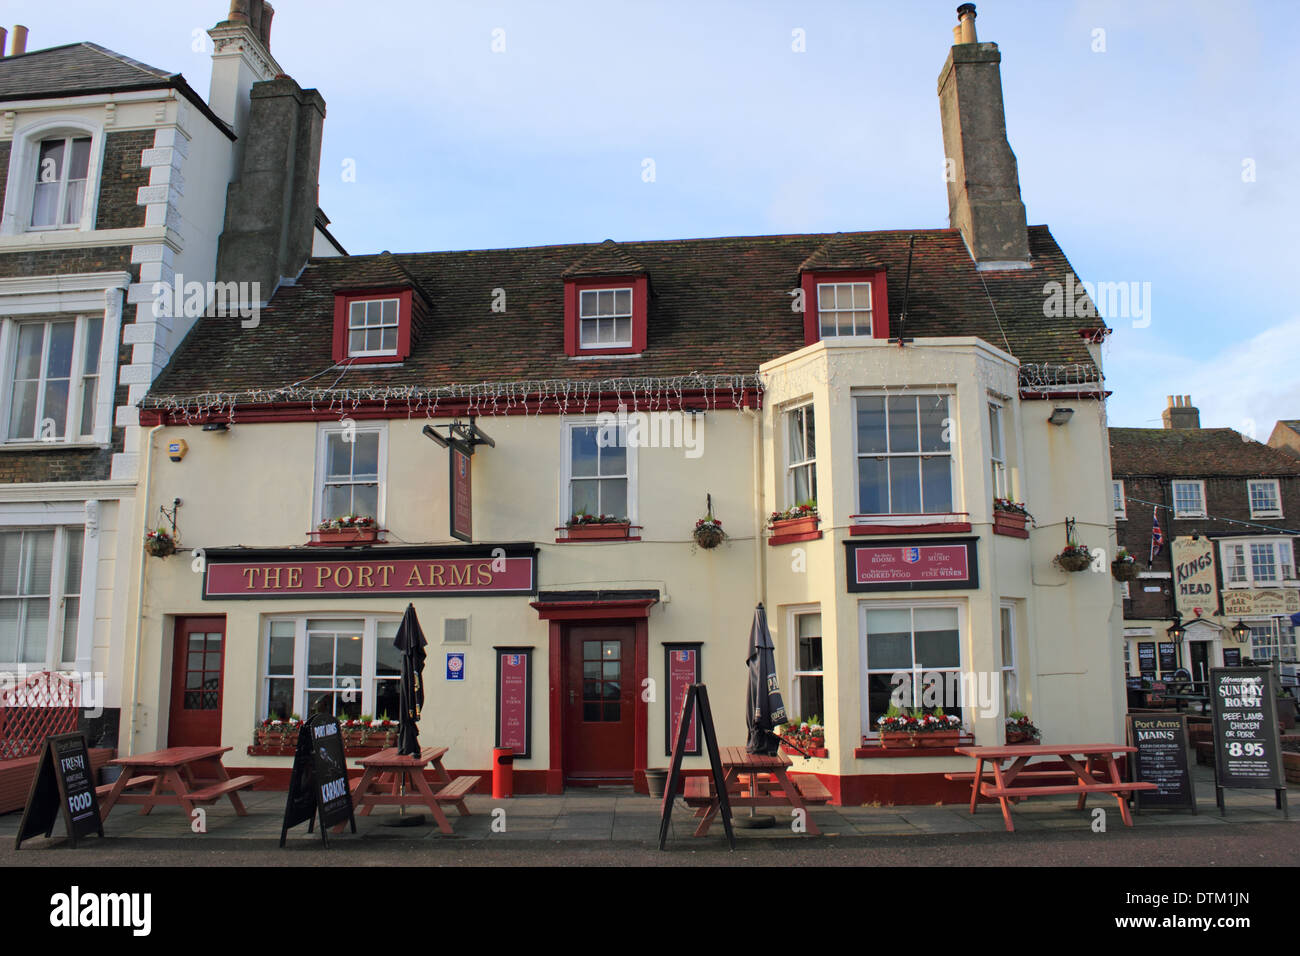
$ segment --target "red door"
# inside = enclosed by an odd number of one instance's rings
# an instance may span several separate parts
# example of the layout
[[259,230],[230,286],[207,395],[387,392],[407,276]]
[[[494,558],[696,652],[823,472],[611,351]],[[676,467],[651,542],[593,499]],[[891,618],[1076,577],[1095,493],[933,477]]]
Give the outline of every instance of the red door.
[[629,625],[611,626],[574,626],[569,629],[566,642],[564,749],[565,777],[568,784],[631,783],[633,778],[635,710],[634,626]]
[[221,718],[225,633],[225,619],[221,617],[181,618],[177,619],[173,659],[172,686],[168,738],[168,746],[220,745],[221,736]]

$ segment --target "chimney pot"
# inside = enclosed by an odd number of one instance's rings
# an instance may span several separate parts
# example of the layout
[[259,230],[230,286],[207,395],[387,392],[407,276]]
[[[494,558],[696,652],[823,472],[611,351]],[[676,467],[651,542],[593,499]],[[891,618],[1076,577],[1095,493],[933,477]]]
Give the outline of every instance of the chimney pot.
[[0,58],[5,57],[5,45],[7,37],[7,30],[0,26]]
[[18,55],[26,52],[26,46],[28,35],[28,27],[21,25],[15,25],[13,29],[13,37],[11,55]]
[[1199,409],[1191,405],[1190,396],[1186,395],[1179,396],[1168,396],[1168,406],[1162,413],[1162,422],[1165,429],[1200,429]]
[[975,5],[970,3],[964,3],[957,8],[957,14],[959,18],[959,22],[956,34],[959,38],[958,43],[977,43],[975,23],[976,15]]

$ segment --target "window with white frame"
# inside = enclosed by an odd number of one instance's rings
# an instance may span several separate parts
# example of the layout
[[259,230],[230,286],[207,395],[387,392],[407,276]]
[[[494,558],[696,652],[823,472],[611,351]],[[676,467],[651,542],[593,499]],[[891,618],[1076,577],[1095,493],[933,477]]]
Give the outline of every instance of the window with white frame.
[[0,531],[0,664],[32,664],[53,668],[76,663],[77,653],[84,530],[78,526]]
[[1020,709],[1015,647],[1016,643],[1015,606],[1010,604],[1001,604],[1000,609],[1001,671],[1003,690],[1003,718]]
[[396,355],[398,348],[399,319],[400,303],[398,297],[366,300],[353,300],[348,303],[348,357],[358,357]]
[[1249,629],[1250,656],[1257,661],[1274,660],[1293,662],[1297,661],[1297,647],[1294,627],[1289,624],[1289,619],[1269,619],[1244,622]]
[[786,411],[788,460],[786,496],[788,506],[815,502],[817,497],[815,426],[813,404],[806,404]]
[[69,135],[40,140],[38,147],[30,227],[34,229],[78,228],[82,223],[89,177],[92,140],[90,136],[73,136]]
[[633,520],[635,516],[635,487],[634,480],[635,448],[627,446],[627,427],[620,422],[566,422],[562,500],[563,521],[574,515],[605,515],[624,520]]
[[336,716],[354,718],[362,716],[398,718],[401,653],[392,645],[400,620],[376,616],[333,618],[322,615],[291,618],[274,618],[267,621],[261,665],[262,687],[261,716],[284,719],[295,713],[304,717],[321,709]]
[[579,342],[581,348],[623,348],[632,346],[633,289],[629,288],[583,290],[579,291]]
[[1237,539],[1220,542],[1225,584],[1229,587],[1279,587],[1285,582],[1296,580],[1293,544],[1290,538],[1272,539]]
[[1116,520],[1122,520],[1126,519],[1126,500],[1124,482],[1117,480],[1112,480],[1113,514]]
[[1172,481],[1175,518],[1206,517],[1206,512],[1204,482],[1199,480]]
[[316,500],[317,522],[352,515],[373,517],[377,524],[382,524],[386,462],[386,446],[387,430],[385,424],[365,425],[351,424],[323,426],[319,432]]
[[858,488],[859,511],[863,514],[921,514],[950,513],[953,509],[952,446],[948,396],[940,394],[862,395],[856,397]]
[[1006,465],[1006,459],[1004,447],[1003,408],[1000,403],[991,401],[988,405],[989,429],[990,429],[992,486],[995,498],[1009,498]]
[[94,437],[99,393],[101,351],[104,317],[99,316],[72,316],[9,322],[3,399],[6,418],[5,440],[10,442],[90,440]]
[[871,284],[867,282],[847,282],[843,283],[817,283],[819,332],[822,338],[841,336],[872,336],[872,311]]
[[930,711],[940,705],[945,713],[962,716],[960,633],[959,607],[941,605],[885,606],[863,603],[862,608],[862,627],[864,659],[863,734],[877,734],[877,720],[888,712],[891,703],[901,707],[920,707]]
[[1278,479],[1254,479],[1248,481],[1248,495],[1251,518],[1279,518],[1283,516],[1280,497],[1280,487]]
[[791,715],[809,719],[815,715],[825,720],[823,685],[822,633],[820,612],[810,610],[793,612],[792,673],[793,697]]

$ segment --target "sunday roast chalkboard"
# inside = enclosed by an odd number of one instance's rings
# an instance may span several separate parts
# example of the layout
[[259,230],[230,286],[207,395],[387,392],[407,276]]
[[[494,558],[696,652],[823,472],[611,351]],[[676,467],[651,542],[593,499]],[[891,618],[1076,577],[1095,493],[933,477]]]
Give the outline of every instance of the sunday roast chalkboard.
[[1216,784],[1216,804],[1224,814],[1224,788],[1274,789],[1277,807],[1287,814],[1286,788],[1280,754],[1280,743],[1272,674],[1270,668],[1256,667],[1212,668],[1210,679]]
[[352,833],[357,832],[348,780],[340,726],[336,718],[328,714],[315,714],[305,723],[300,732],[291,775],[280,845],[285,846],[288,829],[303,822],[309,822],[309,833],[315,828],[318,816],[323,843],[328,847],[328,828],[350,821]]
[[1136,809],[1190,809],[1196,813],[1194,787],[1189,774],[1186,716],[1129,715],[1129,744],[1138,748],[1132,759],[1132,778],[1134,782],[1150,782],[1158,785],[1155,791],[1136,791]]
[[16,850],[24,840],[37,835],[51,836],[60,814],[64,819],[69,841],[74,848],[79,838],[96,832],[102,838],[104,834],[95,788],[94,775],[85,738],[80,732],[46,737],[15,842]]

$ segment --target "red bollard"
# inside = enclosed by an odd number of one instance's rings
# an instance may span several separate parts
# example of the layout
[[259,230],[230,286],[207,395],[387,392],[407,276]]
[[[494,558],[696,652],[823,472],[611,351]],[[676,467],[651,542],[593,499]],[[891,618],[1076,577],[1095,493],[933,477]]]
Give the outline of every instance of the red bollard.
[[492,795],[494,799],[509,798],[513,796],[513,748],[497,748],[493,750],[492,789]]

